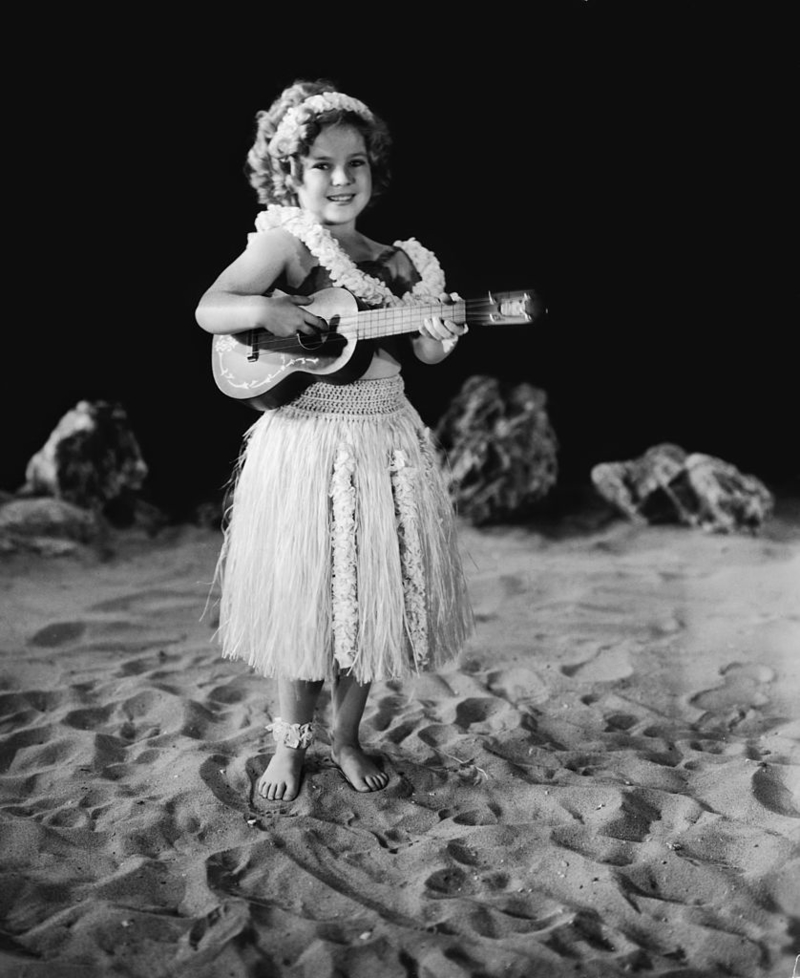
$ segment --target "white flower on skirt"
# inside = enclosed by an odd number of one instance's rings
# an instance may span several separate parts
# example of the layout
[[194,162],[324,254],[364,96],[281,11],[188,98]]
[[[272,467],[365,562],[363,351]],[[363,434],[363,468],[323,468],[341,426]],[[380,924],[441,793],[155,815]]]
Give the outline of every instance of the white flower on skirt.
[[414,481],[418,476],[417,468],[408,464],[405,453],[400,449],[392,453],[390,468],[394,497],[403,581],[403,587],[408,631],[415,662],[418,667],[424,667],[429,662],[429,651],[425,589],[424,565]]
[[330,490],[332,505],[332,605],[334,657],[341,668],[350,668],[354,665],[358,639],[358,599],[356,557],[356,490],[354,484],[355,460],[349,448],[342,446],[335,457]]

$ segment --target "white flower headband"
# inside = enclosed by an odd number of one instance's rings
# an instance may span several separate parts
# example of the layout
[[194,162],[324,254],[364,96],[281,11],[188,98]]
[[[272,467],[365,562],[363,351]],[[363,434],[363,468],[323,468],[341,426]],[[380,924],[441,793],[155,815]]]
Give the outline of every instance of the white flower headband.
[[353,113],[368,121],[372,121],[374,116],[367,106],[359,100],[339,92],[326,92],[308,97],[301,103],[286,112],[270,142],[269,151],[271,156],[282,157],[289,155],[295,148],[303,126],[315,116],[325,112],[339,110]]

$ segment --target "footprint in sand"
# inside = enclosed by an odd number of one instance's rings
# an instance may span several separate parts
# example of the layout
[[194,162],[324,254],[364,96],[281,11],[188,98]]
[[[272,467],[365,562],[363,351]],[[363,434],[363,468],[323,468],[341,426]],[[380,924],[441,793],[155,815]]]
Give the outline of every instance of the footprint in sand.
[[156,645],[168,645],[181,640],[184,634],[176,632],[171,626],[168,631],[161,630],[151,631],[146,622],[136,622],[124,619],[108,620],[103,619],[55,622],[41,628],[27,641],[29,646],[46,649],[75,646],[80,641],[81,651],[98,650],[137,654]]
[[502,813],[501,807],[490,802],[486,809],[478,810],[470,810],[459,813],[453,817],[453,824],[475,827],[498,824]]
[[621,712],[617,712],[606,715],[604,718],[606,725],[605,732],[620,731],[628,731],[638,723],[640,719],[634,715]]
[[487,622],[497,618],[500,608],[507,599],[516,597],[529,590],[530,585],[525,575],[513,575],[507,574],[480,580],[475,580],[471,589],[471,593],[476,621],[480,622]]
[[792,818],[800,818],[800,810],[795,802],[800,801],[800,768],[778,768],[774,765],[762,764],[752,777],[752,787],[754,796],[760,804],[779,815]]
[[514,705],[536,705],[546,702],[550,696],[550,689],[540,676],[528,669],[519,667],[491,672],[486,678],[487,688],[495,695]]
[[66,699],[68,694],[64,689],[50,690],[29,689],[4,693],[0,693],[0,717],[17,727],[22,726],[42,714],[52,714]]
[[[228,808],[238,812],[246,813],[250,811],[250,806],[246,797],[241,790],[241,785],[231,778],[228,768],[230,760],[227,756],[220,754],[215,754],[205,760],[201,766],[199,772],[200,776],[213,795]],[[249,772],[254,781],[253,772]]]
[[[154,663],[152,655],[136,658],[122,664],[114,674],[115,677],[121,678],[140,675],[153,670]],[[162,651],[159,656],[163,655]]]
[[646,792],[639,792],[635,789],[620,796],[618,810],[598,829],[599,833],[618,840],[634,842],[644,842],[651,830],[652,823],[662,820],[663,813],[658,807],[647,800]]
[[478,852],[462,841],[454,840],[447,844],[446,850],[449,856],[457,862],[468,867],[473,867],[481,865],[481,858]]
[[583,681],[596,682],[603,682],[614,681],[631,676],[634,672],[627,648],[619,646],[601,646],[593,657],[580,663],[562,666],[561,671],[565,676],[578,678]]
[[430,894],[435,897],[449,897],[457,895],[465,896],[471,892],[470,877],[459,867],[450,866],[433,872],[424,882]]
[[9,770],[11,774],[40,774],[46,770],[68,765],[75,764],[82,755],[83,748],[76,738],[56,734],[51,727],[48,740],[36,740],[33,735],[38,731],[25,732],[9,739],[0,751],[1,762],[0,767],[3,771]]
[[725,685],[701,692],[691,698],[691,704],[703,710],[714,712],[736,708],[760,707],[768,703],[768,696],[759,688],[775,679],[775,672],[767,666],[751,663],[732,663],[721,670]]
[[502,723],[497,715],[507,711],[508,707],[503,701],[493,697],[471,697],[463,700],[457,707],[455,713],[455,724],[465,731],[475,724],[487,724],[493,731],[502,728]]
[[181,940],[182,946],[177,960],[190,959],[194,951],[216,953],[222,948],[235,940],[241,932],[252,926],[251,912],[248,903],[231,899],[223,902],[203,917],[198,918]]
[[88,623],[81,621],[59,622],[48,625],[36,632],[29,640],[29,644],[37,647],[52,648],[72,643],[82,637],[86,630]]
[[110,703],[102,706],[92,707],[84,707],[69,711],[63,718],[63,722],[66,726],[83,730],[97,730],[106,726],[115,710],[115,703]]
[[152,589],[145,591],[141,591],[102,601],[91,606],[89,611],[108,612],[125,612],[142,613],[149,616],[164,612],[167,616],[175,613],[178,608],[196,608],[198,603],[198,594],[194,592],[181,592],[170,589],[163,590]]
[[188,737],[198,740],[204,740],[211,739],[219,729],[219,720],[215,713],[203,704],[191,699],[185,699],[182,705],[182,720],[181,733]]
[[246,699],[248,695],[246,690],[229,683],[224,685],[213,688],[208,692],[207,697],[211,702],[227,705],[234,705],[239,703]]
[[368,718],[369,727],[377,731],[382,732],[388,729],[396,719],[401,715],[408,702],[407,696],[396,694],[380,697],[375,710]]
[[418,735],[419,739],[430,746],[435,748],[446,746],[459,738],[460,734],[455,728],[453,724],[431,724],[419,730]]

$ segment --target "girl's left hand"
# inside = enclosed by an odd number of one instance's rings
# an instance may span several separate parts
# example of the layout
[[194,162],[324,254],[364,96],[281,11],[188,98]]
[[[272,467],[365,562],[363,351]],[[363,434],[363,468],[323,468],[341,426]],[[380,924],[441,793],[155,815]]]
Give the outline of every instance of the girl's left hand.
[[[435,316],[425,318],[419,331],[421,335],[442,343],[447,348],[452,348],[461,336],[468,332],[468,324],[457,324],[450,320]],[[461,298],[455,293],[451,295],[444,293],[438,297],[442,303],[451,303]]]

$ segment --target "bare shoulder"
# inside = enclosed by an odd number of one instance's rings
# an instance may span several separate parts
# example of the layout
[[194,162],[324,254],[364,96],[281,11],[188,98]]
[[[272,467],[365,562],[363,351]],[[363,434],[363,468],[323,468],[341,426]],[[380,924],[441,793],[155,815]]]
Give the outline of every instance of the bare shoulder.
[[281,227],[251,234],[246,249],[220,274],[212,287],[213,291],[225,291],[242,294],[264,294],[282,274],[293,278],[307,261],[308,250],[289,232]]
[[248,256],[256,262],[265,260],[272,261],[279,257],[287,265],[299,255],[301,249],[305,250],[301,242],[285,228],[277,227],[268,230],[252,233],[249,237],[247,248],[243,253],[242,257]]

